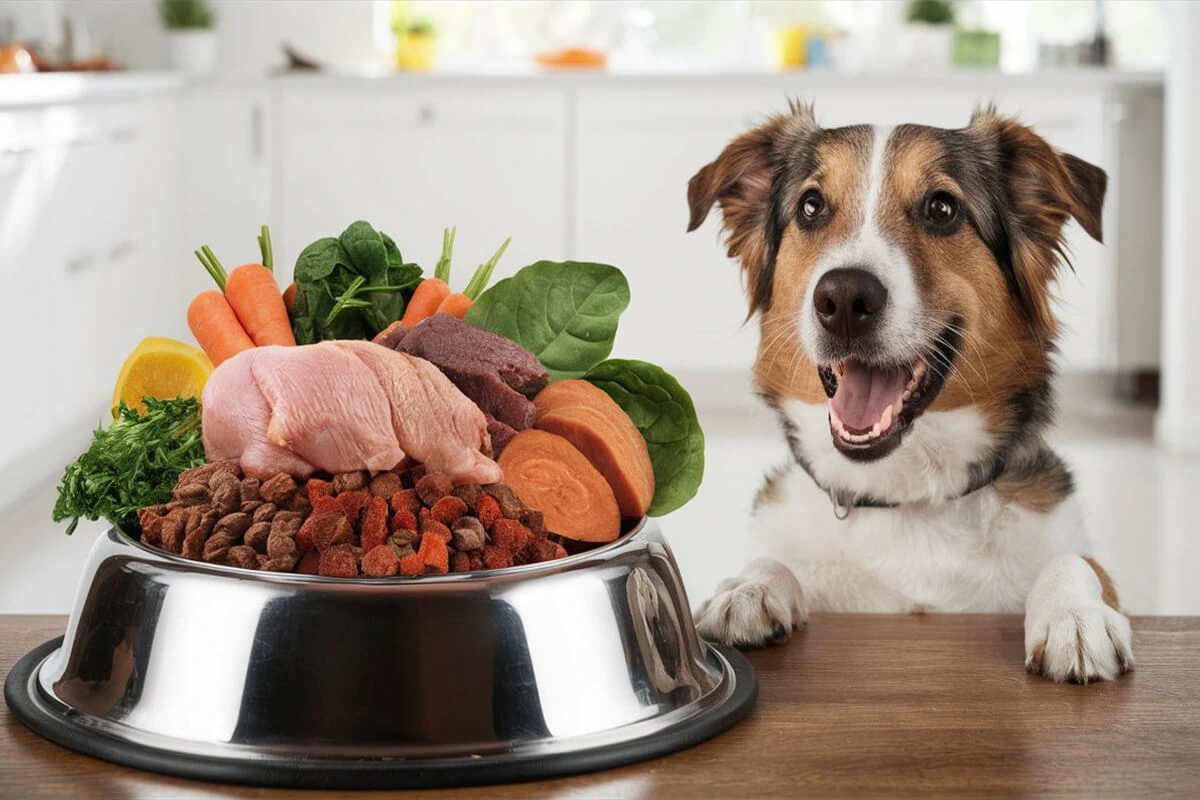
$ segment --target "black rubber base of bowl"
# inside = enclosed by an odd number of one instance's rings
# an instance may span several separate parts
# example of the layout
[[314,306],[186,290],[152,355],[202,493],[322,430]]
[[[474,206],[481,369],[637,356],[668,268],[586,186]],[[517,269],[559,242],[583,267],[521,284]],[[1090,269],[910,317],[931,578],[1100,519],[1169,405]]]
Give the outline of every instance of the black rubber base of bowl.
[[735,681],[733,694],[724,702],[687,721],[648,737],[578,751],[540,756],[507,755],[412,761],[301,759],[270,756],[252,761],[193,755],[126,742],[85,727],[71,717],[57,711],[43,699],[36,683],[36,672],[47,657],[62,644],[62,636],[34,648],[17,662],[5,681],[4,697],[14,716],[39,735],[72,751],[121,765],[186,778],[227,783],[309,789],[425,789],[522,782],[600,770],[642,761],[685,749],[725,731],[748,714],[757,700],[758,681],[753,669],[740,651],[720,646],[716,648],[731,665]]

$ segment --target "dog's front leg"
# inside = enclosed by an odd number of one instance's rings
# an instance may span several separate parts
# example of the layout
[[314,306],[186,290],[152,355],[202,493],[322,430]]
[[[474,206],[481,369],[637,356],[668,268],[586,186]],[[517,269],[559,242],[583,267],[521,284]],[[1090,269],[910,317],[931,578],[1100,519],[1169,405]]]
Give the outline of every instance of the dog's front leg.
[[1064,554],[1056,557],[1044,567],[1026,599],[1025,634],[1026,668],[1054,680],[1082,682],[1099,679],[1112,680],[1133,666],[1130,622],[1119,610],[1115,591],[1107,574],[1093,560],[1072,554]]

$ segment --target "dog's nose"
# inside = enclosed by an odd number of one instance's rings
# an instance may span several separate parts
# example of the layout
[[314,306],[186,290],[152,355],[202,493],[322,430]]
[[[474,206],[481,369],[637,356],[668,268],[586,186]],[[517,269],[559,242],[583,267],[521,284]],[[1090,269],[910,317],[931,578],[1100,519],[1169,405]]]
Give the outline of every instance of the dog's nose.
[[878,319],[887,301],[887,290],[875,276],[861,268],[850,267],[833,269],[823,275],[816,285],[814,293],[814,305],[817,316],[823,327],[832,334],[849,339],[866,334]]

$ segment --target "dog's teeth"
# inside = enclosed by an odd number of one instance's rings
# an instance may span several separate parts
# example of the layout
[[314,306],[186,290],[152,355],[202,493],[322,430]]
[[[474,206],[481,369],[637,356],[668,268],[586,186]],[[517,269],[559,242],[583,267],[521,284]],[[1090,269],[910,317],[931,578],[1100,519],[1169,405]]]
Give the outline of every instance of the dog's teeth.
[[878,435],[880,431],[889,429],[893,420],[893,406],[889,405],[885,409],[881,416],[880,420],[875,424],[874,429],[875,435]]

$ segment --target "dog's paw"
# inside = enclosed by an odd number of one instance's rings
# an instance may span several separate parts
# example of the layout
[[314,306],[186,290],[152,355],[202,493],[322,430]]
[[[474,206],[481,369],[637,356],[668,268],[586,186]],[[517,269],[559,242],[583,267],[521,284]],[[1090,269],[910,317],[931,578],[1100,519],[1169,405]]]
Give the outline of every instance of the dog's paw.
[[786,642],[793,630],[803,625],[805,621],[802,590],[793,573],[780,563],[764,559],[750,564],[741,575],[722,581],[714,596],[703,603],[694,614],[698,632],[705,639],[742,648],[758,647]]
[[1026,621],[1026,668],[1057,682],[1087,683],[1096,680],[1112,680],[1133,667],[1130,622],[1124,615],[1102,602],[1092,604],[1059,608],[1038,619]]

